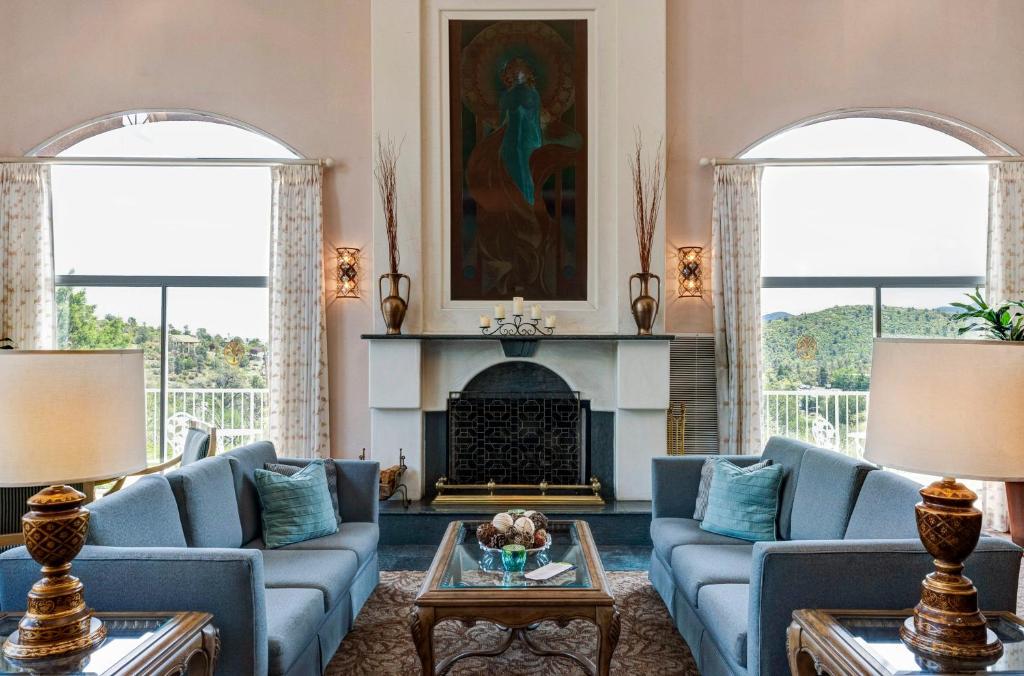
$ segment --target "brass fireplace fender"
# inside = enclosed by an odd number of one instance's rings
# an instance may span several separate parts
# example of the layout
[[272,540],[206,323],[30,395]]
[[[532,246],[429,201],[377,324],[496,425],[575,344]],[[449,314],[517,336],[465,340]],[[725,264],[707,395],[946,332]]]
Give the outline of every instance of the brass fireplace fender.
[[[498,484],[493,479],[485,484],[451,484],[446,477],[441,477],[435,484],[437,495],[432,502],[439,504],[498,504],[514,506],[521,505],[601,505],[606,504],[600,495],[601,485],[596,476],[592,476],[589,484],[550,484],[546,481],[535,484]],[[526,494],[520,493],[508,494],[496,493],[500,490],[527,491],[538,491],[538,494]],[[549,494],[549,491],[590,491],[590,493],[574,494]],[[446,491],[474,491],[469,494],[450,494]],[[479,493],[486,490],[486,494]]]

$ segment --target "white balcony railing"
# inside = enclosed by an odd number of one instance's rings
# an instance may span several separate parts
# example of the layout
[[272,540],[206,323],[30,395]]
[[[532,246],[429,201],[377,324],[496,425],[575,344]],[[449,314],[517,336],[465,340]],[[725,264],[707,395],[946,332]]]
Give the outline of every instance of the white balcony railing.
[[[170,418],[179,413],[185,413],[217,428],[218,451],[227,450],[265,437],[269,419],[269,391],[265,389],[188,389],[168,388],[166,416]],[[151,460],[159,457],[160,422],[160,389],[146,389],[147,418],[147,447]],[[168,454],[173,455],[177,450],[168,448]]]
[[764,391],[762,403],[762,421],[764,438],[777,435],[801,439],[818,446],[832,449],[854,457],[862,457],[863,453],[868,403],[868,391],[845,391],[825,389],[808,389],[792,391]]

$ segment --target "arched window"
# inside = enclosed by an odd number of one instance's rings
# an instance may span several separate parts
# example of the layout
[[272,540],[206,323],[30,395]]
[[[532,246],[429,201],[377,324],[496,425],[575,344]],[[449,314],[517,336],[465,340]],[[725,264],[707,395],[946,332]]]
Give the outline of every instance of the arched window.
[[[764,167],[762,187],[762,292],[765,433],[800,437],[853,454],[862,452],[870,375],[872,339],[877,336],[955,337],[951,302],[963,300],[963,293],[984,285],[987,235],[988,167],[982,164],[915,163],[909,158],[960,157],[1013,154],[1011,150],[985,134],[961,124],[922,113],[866,111],[804,122],[760,141],[740,155],[745,158],[835,158],[843,161]],[[907,158],[906,164],[873,164],[856,158]]]
[[[141,347],[146,361],[148,450],[151,462],[176,453],[189,417],[218,427],[220,447],[231,447],[264,435],[267,418],[268,273],[271,209],[270,168],[234,161],[243,158],[298,158],[297,152],[278,141],[241,123],[205,114],[145,111],[115,114],[66,132],[34,149],[33,155],[78,158],[81,163],[53,165],[51,172],[55,271],[57,275],[58,346],[67,349]],[[195,162],[203,158],[222,158],[224,162]],[[142,163],[130,158],[152,158]]]

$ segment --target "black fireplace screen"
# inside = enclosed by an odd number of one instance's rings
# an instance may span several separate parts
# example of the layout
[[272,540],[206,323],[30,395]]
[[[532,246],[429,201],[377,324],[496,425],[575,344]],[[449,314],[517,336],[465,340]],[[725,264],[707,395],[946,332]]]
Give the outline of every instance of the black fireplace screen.
[[448,401],[448,482],[462,484],[484,484],[491,480],[501,484],[537,484],[543,481],[553,484],[580,484],[584,482],[584,450],[585,446],[583,412],[578,392],[533,394],[473,392],[451,392]]

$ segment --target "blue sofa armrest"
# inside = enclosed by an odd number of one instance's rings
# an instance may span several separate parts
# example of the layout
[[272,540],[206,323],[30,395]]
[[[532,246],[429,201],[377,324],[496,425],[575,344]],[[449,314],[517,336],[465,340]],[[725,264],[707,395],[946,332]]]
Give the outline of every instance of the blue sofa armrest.
[[[339,510],[343,521],[377,523],[379,510],[379,486],[380,466],[378,461],[346,460],[332,459],[337,468]],[[308,465],[309,459],[281,458],[278,462],[298,466]]]
[[[72,573],[83,581],[87,605],[97,611],[204,611],[212,614],[220,635],[222,647],[217,674],[265,674],[268,667],[268,642],[262,553],[256,550],[201,548],[141,548],[85,546],[73,563]],[[0,611],[24,611],[28,589],[40,578],[39,567],[23,546],[0,555]]]
[[[794,610],[807,608],[830,609],[876,609],[895,610],[913,608],[919,600],[921,580],[935,568],[932,559],[918,539],[895,540],[821,540],[761,542],[754,544],[748,617],[748,673],[787,673],[786,632]],[[978,589],[981,609],[1014,611],[1022,549],[1008,541],[989,537],[981,539],[974,553],[965,563],[966,572]]]
[[[708,455],[685,455],[679,456],[656,457],[652,461],[652,518],[670,517],[685,518],[692,518],[699,486],[701,470]],[[713,456],[722,457],[740,466],[747,466],[760,460],[760,456],[738,455]]]

